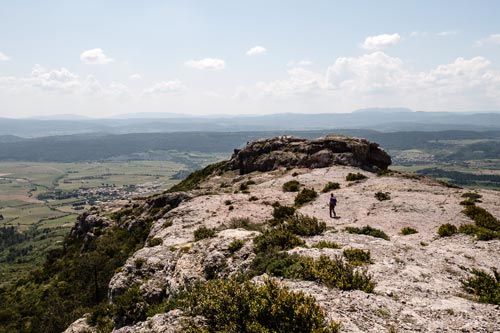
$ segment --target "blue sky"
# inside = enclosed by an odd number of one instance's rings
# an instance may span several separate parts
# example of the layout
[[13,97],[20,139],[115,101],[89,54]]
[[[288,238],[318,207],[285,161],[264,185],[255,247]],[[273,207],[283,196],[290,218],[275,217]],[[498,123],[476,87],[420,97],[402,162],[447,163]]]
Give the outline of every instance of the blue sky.
[[167,112],[201,114],[233,114],[293,112],[315,113],[324,112],[346,112],[365,107],[409,107],[416,110],[475,111],[500,110],[500,1],[175,1],[48,1],[0,1],[0,116],[14,117],[66,113],[100,116],[132,112]]

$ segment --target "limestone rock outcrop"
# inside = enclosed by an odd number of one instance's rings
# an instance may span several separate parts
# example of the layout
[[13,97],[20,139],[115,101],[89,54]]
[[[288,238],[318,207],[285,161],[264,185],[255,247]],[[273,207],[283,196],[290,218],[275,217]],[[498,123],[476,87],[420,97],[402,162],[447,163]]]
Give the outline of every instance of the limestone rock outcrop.
[[311,140],[290,136],[282,136],[266,139],[262,139],[249,142],[245,148],[235,151],[229,162],[230,169],[240,170],[240,174],[247,174],[254,171],[266,172],[274,170],[280,167],[294,167],[321,168],[336,165],[346,165],[358,167],[368,170],[386,169],[391,163],[391,157],[377,144],[364,139],[341,136],[331,135]]

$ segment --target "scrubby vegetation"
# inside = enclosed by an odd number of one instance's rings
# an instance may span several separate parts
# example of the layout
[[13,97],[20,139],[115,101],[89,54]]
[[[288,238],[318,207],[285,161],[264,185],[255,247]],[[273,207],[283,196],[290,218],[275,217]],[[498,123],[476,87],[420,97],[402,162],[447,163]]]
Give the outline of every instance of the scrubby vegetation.
[[488,303],[493,304],[500,305],[500,273],[496,269],[492,268],[492,275],[485,271],[475,269],[471,270],[473,275],[462,281],[462,285],[466,292],[478,296],[480,302]]
[[[466,234],[475,236],[479,240],[486,241],[494,239],[500,239],[500,221],[493,216],[493,215],[483,208],[477,206],[473,203],[466,206],[463,213],[472,219],[476,224],[464,224],[459,227],[458,232]],[[476,197],[474,200],[478,200],[480,198]]]
[[259,253],[277,251],[286,250],[291,249],[297,246],[305,245],[305,242],[299,238],[284,226],[280,225],[280,226],[268,229],[254,239],[254,248],[255,252]]
[[388,192],[380,192],[380,191],[375,193],[375,198],[380,201],[389,200],[391,199],[390,193]]
[[449,223],[447,223],[441,225],[438,230],[438,235],[441,237],[448,237],[453,235],[457,233],[458,232],[457,227]]
[[312,245],[311,247],[316,248],[322,249],[323,248],[339,249],[341,248],[340,245],[334,242],[321,240],[317,243]]
[[297,235],[304,236],[312,236],[317,235],[323,233],[326,229],[326,223],[322,221],[319,221],[316,217],[312,217],[305,215],[300,214],[296,214],[289,217],[285,220],[286,224],[286,228],[293,233]]
[[203,169],[192,172],[190,175],[179,183],[170,188],[167,192],[187,191],[192,190],[196,188],[211,175],[215,173],[217,174],[225,171],[227,165],[227,161],[223,161],[209,165]]
[[233,253],[241,249],[244,245],[244,241],[240,239],[235,239],[235,240],[231,242],[228,246],[228,250],[232,253]]
[[229,220],[228,227],[232,229],[236,229],[239,228],[251,231],[261,231],[262,227],[259,225],[251,221],[250,218],[246,217],[234,217]]
[[300,189],[300,183],[296,180],[290,180],[292,181],[288,181],[283,184],[282,189],[285,192],[298,192]]
[[367,178],[368,177],[360,173],[348,173],[348,175],[346,177],[346,181],[355,181],[362,180]]
[[277,202],[276,201],[273,205],[273,213],[272,213],[274,220],[280,221],[294,214],[296,210],[295,207],[289,206],[283,206]]
[[163,241],[161,238],[154,237],[156,238],[152,238],[147,241],[147,245],[150,247],[152,247],[160,245],[164,242]]
[[314,200],[318,195],[318,194],[314,189],[310,189],[304,188],[299,192],[295,198],[295,206],[301,206]]
[[216,233],[216,230],[212,228],[208,228],[205,226],[201,226],[195,230],[194,233],[194,237],[195,241],[197,241],[208,238],[214,237]]
[[329,191],[340,189],[340,184],[336,182],[328,182],[324,187],[321,192],[324,193],[331,192]]
[[328,322],[322,308],[316,303],[314,298],[299,292],[293,292],[272,280],[265,280],[263,284],[257,285],[247,281],[242,284],[233,279],[228,280],[214,280],[199,284],[185,296],[182,305],[184,312],[190,316],[202,316],[206,319],[203,324],[199,324],[192,320],[184,323],[183,332],[233,332],[278,333],[294,332],[301,333],[332,333],[340,331],[340,324],[333,322]]
[[0,302],[2,306],[0,310],[0,332],[63,332],[71,322],[94,309],[107,307],[107,288],[110,280],[117,269],[123,265],[130,255],[143,246],[148,236],[151,224],[150,220],[130,226],[124,220],[125,215],[117,216],[118,224],[112,227],[94,230],[95,237],[84,242],[78,238],[66,238],[64,247],[53,250],[48,254],[45,262],[39,270],[32,272],[30,276],[16,284],[0,292]]
[[367,225],[361,228],[353,227],[346,227],[345,229],[348,233],[355,234],[369,235],[370,236],[383,239],[388,240],[390,239],[388,235],[383,231],[375,228],[373,228]]
[[401,234],[404,235],[409,235],[418,233],[419,232],[415,229],[411,227],[405,227],[401,229]]
[[343,251],[343,255],[349,263],[358,266],[362,265],[364,263],[369,263],[371,262],[371,258],[370,251],[354,248],[350,248],[348,249],[344,249]]

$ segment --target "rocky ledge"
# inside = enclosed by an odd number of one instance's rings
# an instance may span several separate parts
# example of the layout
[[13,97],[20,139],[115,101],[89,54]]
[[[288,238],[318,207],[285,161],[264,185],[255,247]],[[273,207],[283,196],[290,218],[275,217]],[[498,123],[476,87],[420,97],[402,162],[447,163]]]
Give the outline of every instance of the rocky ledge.
[[391,163],[391,157],[377,144],[364,139],[333,135],[310,140],[292,136],[282,136],[249,142],[245,148],[235,151],[229,163],[231,170],[239,170],[242,175],[257,171],[265,172],[274,170],[280,167],[292,167],[321,168],[336,165],[345,165],[357,167],[372,171],[386,169]]

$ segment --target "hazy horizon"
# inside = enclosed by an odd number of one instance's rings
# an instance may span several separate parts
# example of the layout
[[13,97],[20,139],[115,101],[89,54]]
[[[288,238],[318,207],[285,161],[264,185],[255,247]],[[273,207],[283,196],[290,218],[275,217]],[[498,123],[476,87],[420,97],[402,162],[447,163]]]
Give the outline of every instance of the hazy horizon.
[[421,111],[490,112],[500,109],[500,24],[496,16],[500,9],[500,2],[487,0],[472,3],[468,1],[412,2],[386,1],[320,1],[313,3],[292,0],[285,6],[279,2],[255,1],[251,3],[184,1],[153,2],[111,1],[69,2],[51,0],[43,2],[29,1],[5,3],[0,14],[0,28],[9,34],[0,34],[0,117],[19,118],[70,114],[98,118],[137,113],[173,113],[183,115],[215,115],[224,116],[287,113],[347,113],[361,108],[382,107],[404,107]]

